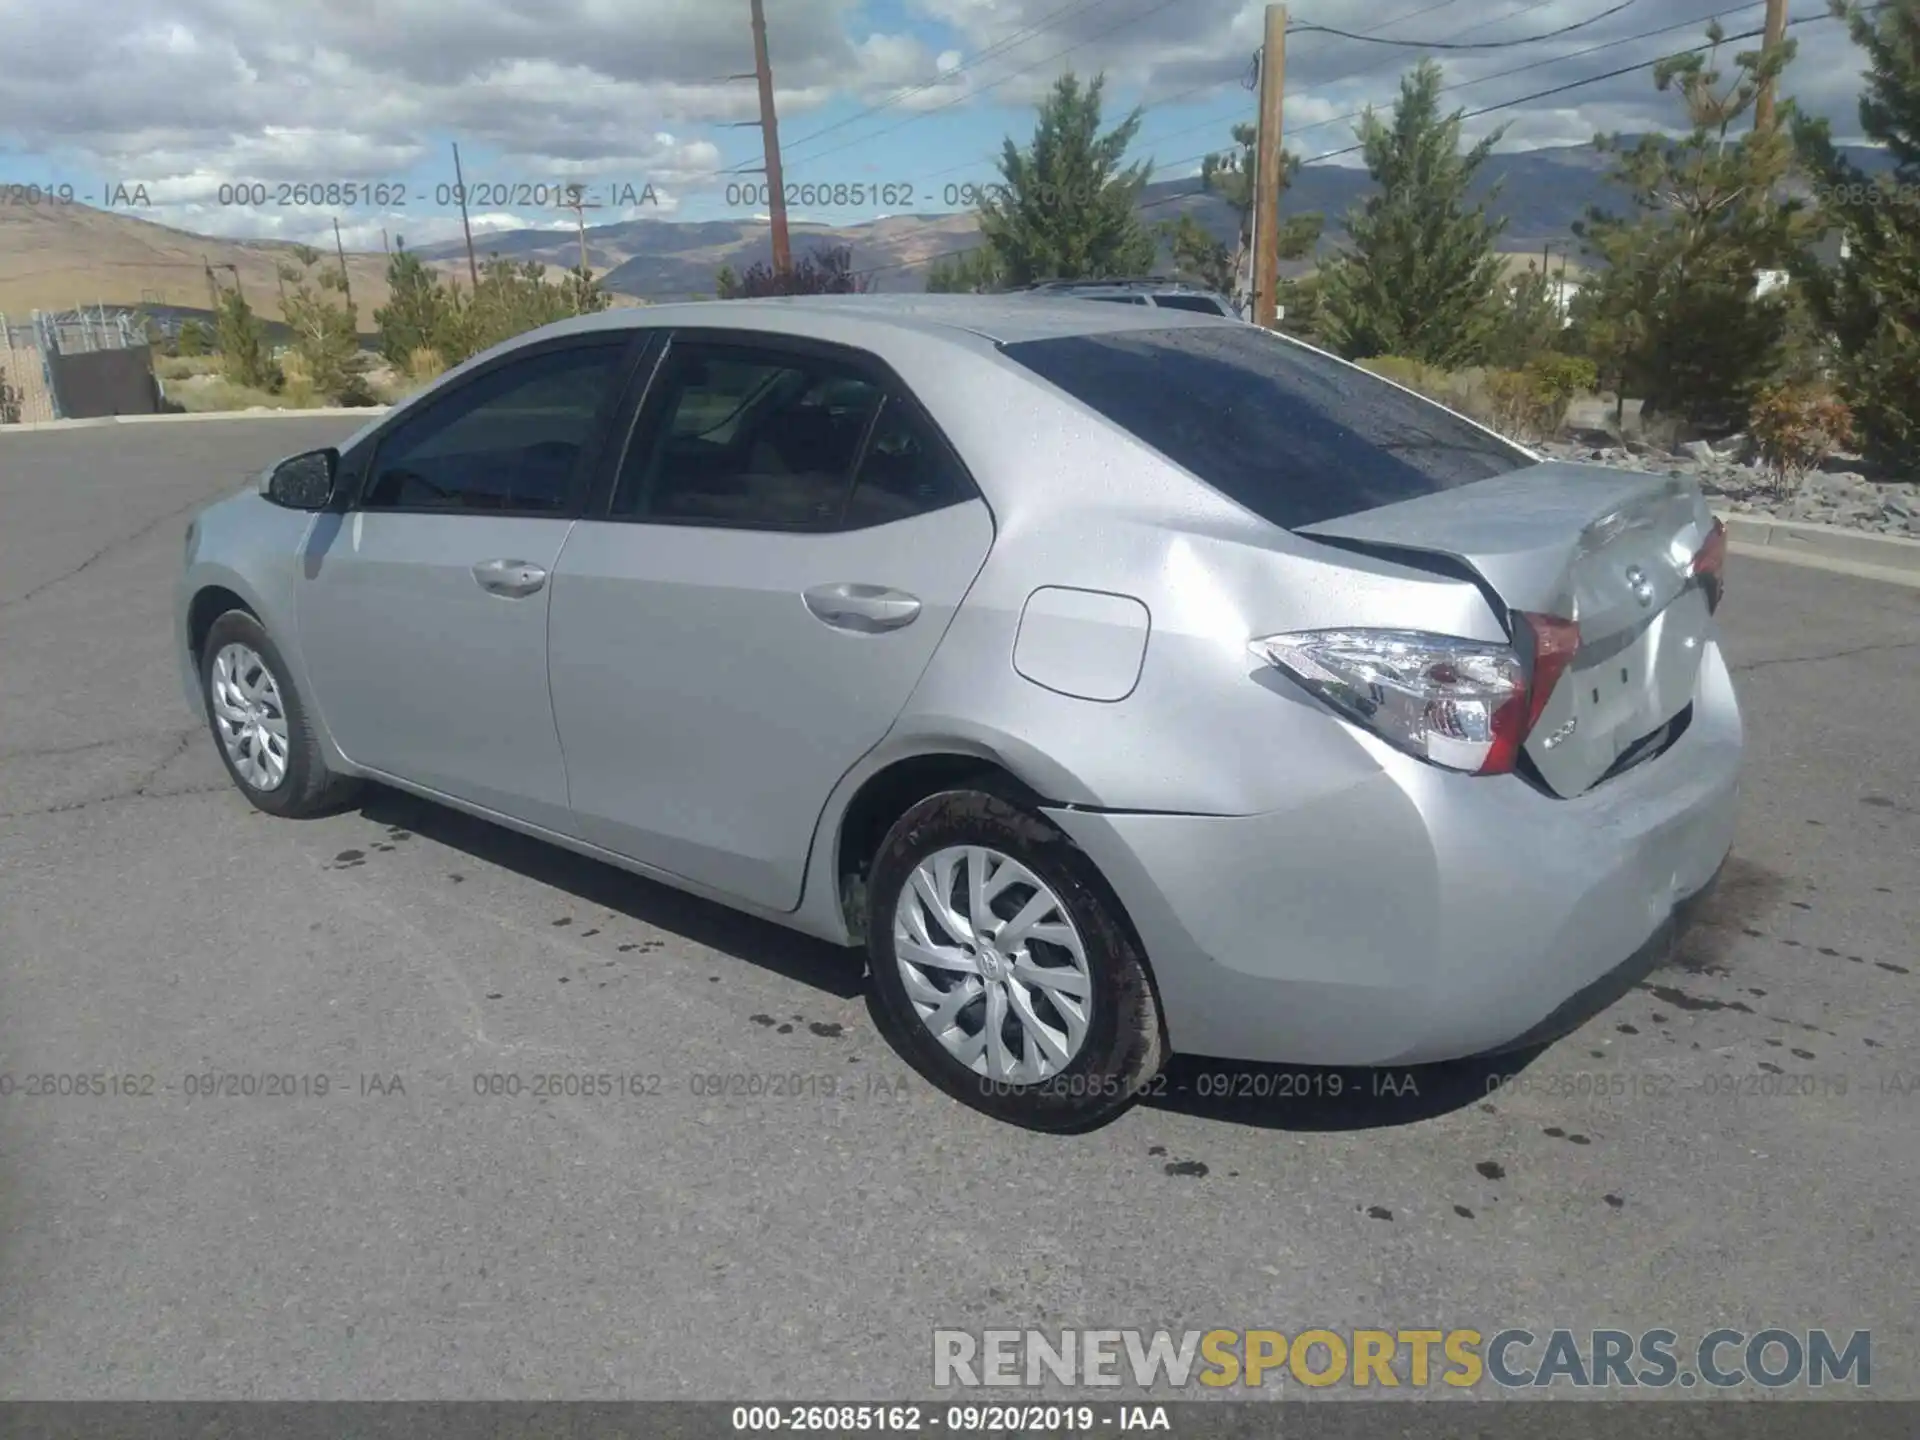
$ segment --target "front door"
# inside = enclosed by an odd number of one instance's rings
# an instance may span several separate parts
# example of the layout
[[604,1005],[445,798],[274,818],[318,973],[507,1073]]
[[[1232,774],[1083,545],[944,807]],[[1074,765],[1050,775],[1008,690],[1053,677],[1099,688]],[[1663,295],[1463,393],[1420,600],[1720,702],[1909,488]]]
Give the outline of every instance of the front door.
[[580,505],[616,393],[629,336],[548,345],[510,356],[430,401],[372,438],[372,456],[351,467],[361,476],[357,497],[346,514],[323,516],[310,543],[297,610],[302,644],[322,715],[343,752],[356,763],[459,799],[557,829],[568,823],[566,779],[546,684],[546,634],[552,572]]
[[832,787],[892,727],[991,547],[993,520],[958,460],[915,403],[856,355],[766,336],[754,343],[673,342],[647,397],[604,518],[583,518],[568,538],[554,579],[549,674],[579,834],[617,852],[746,901],[781,911],[798,905],[813,831]]

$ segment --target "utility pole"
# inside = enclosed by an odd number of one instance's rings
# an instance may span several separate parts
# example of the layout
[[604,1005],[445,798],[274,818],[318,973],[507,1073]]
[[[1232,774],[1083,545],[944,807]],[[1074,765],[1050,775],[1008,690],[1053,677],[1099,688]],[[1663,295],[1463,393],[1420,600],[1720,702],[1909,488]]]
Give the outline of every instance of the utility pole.
[[[1787,0],[1766,0],[1766,11],[1762,55],[1770,58],[1784,42],[1787,19]],[[1771,133],[1776,127],[1775,82],[1770,78],[1761,85],[1756,97],[1754,117],[1755,133]]]
[[339,261],[344,301],[347,308],[351,312],[352,302],[348,270],[338,219],[334,216],[333,225],[336,242],[336,251]]
[[[576,217],[581,269],[583,273],[590,275],[589,253],[585,232],[584,213],[589,204],[586,198],[586,186],[573,185],[569,187],[572,198],[562,202],[562,208],[569,208],[575,211]],[[590,208],[599,208],[596,201]]]
[[772,77],[768,51],[763,0],[750,0],[756,71],[768,190],[773,266],[776,274],[785,275],[792,269]]
[[1265,31],[1260,63],[1259,116],[1254,194],[1254,323],[1264,328],[1274,328],[1277,318],[1279,227],[1278,207],[1283,181],[1283,109],[1287,7],[1282,4],[1267,4],[1265,12]]
[[452,142],[452,152],[456,175],[456,192],[460,205],[471,282],[476,292],[479,282],[463,179],[457,143]]

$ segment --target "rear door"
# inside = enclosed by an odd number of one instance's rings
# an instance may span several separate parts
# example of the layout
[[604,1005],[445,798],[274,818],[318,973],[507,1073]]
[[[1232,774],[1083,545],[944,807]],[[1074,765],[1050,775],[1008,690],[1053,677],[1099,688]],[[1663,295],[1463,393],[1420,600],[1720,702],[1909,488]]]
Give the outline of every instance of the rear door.
[[650,385],[609,493],[567,539],[553,582],[549,675],[577,833],[618,853],[754,904],[785,910],[798,905],[813,830],[832,787],[892,727],[989,551],[993,522],[963,466],[913,397],[867,355],[790,338],[700,331],[676,335]]

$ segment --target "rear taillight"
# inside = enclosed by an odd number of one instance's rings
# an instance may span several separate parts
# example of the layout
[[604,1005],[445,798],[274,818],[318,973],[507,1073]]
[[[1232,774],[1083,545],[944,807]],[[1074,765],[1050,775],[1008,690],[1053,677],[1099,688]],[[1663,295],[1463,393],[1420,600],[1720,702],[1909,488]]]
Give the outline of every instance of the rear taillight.
[[1516,628],[1516,646],[1413,631],[1355,630],[1298,632],[1255,639],[1249,646],[1255,656],[1279,668],[1328,706],[1404,751],[1442,768],[1473,774],[1503,774],[1513,771],[1524,743],[1580,645],[1577,624],[1557,617],[1525,614]]
[[1710,613],[1716,611],[1724,593],[1724,573],[1727,539],[1726,526],[1716,517],[1706,538],[1691,562],[1688,575],[1700,582],[1705,593]]

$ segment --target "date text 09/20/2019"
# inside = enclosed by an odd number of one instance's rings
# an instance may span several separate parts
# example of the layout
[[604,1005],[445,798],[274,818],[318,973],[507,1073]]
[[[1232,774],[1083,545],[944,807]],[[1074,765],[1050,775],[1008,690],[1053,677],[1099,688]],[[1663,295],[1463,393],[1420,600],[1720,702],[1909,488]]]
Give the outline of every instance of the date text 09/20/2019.
[[970,1404],[939,1406],[920,1404],[762,1404],[734,1406],[729,1416],[732,1430],[743,1433],[784,1432],[843,1434],[850,1432],[903,1433],[933,1432],[952,1436],[1096,1433],[1136,1431],[1168,1431],[1173,1428],[1165,1406],[1153,1404]]

